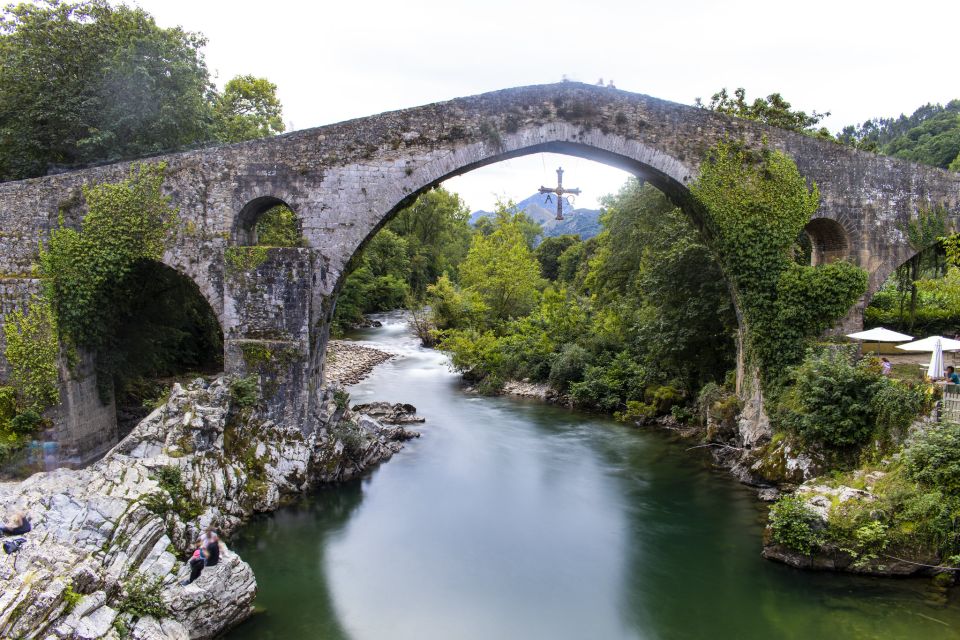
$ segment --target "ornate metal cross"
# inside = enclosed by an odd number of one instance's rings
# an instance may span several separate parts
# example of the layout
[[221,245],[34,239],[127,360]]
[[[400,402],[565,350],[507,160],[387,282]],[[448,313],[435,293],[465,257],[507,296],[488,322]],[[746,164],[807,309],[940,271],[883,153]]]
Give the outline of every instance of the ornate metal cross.
[[[570,194],[579,195],[581,192],[579,188],[564,189],[562,184],[563,168],[557,168],[558,186],[553,189],[542,186],[539,189],[539,194],[557,194],[557,211],[556,220],[563,220],[563,210],[564,194]],[[547,199],[549,202],[550,196]]]

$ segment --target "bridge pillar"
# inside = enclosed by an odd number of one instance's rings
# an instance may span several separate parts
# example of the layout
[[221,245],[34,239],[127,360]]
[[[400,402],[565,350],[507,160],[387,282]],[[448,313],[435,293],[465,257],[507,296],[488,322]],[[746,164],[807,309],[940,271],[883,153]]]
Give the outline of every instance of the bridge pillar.
[[312,428],[309,413],[311,394],[316,391],[317,384],[310,342],[310,310],[314,277],[311,250],[303,248],[270,248],[253,246],[228,248],[225,255],[224,302],[225,370],[228,374],[257,377],[263,401],[265,417],[285,426],[295,426],[305,433]]

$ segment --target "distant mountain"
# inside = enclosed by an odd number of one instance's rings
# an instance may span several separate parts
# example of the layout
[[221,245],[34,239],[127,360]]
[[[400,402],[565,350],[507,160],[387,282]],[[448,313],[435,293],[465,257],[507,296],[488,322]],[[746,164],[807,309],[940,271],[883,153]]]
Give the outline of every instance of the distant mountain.
[[[571,210],[566,203],[564,207],[564,220],[556,221],[556,196],[552,196],[551,200],[547,201],[548,195],[537,193],[515,204],[516,210],[524,212],[532,219],[541,225],[544,237],[553,237],[568,234],[579,235],[581,239],[585,240],[598,234],[602,229],[599,220],[600,210],[581,208]],[[474,226],[481,217],[494,217],[496,213],[482,210],[473,212],[470,217],[470,224]]]

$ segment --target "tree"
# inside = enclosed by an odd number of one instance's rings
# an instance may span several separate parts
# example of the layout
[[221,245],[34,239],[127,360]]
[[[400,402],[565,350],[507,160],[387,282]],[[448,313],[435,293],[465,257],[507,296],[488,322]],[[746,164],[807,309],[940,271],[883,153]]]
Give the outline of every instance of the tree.
[[8,5],[0,22],[0,179],[7,180],[42,175],[52,166],[72,165],[129,158],[185,147],[211,139],[213,90],[200,48],[206,43],[202,36],[177,28],[160,28],[146,11],[121,5],[113,7],[104,0],[92,0],[76,3],[42,0],[37,4]]
[[219,141],[229,143],[239,142],[267,137],[284,131],[285,127],[282,121],[282,106],[276,95],[277,86],[265,78],[259,78],[252,75],[241,75],[232,79],[225,85],[223,93],[217,96],[213,109],[214,113],[216,136]]
[[[912,218],[901,228],[911,248],[916,252],[898,271],[901,280],[905,282],[910,293],[909,320],[908,330],[912,330],[916,317],[918,292],[917,283],[920,279],[922,262],[925,255],[933,255],[936,259],[937,252],[924,252],[938,242],[941,237],[946,233],[947,211],[941,206],[930,208],[921,208],[918,212],[916,218]],[[903,313],[901,298],[901,318]]]
[[558,236],[545,238],[541,244],[536,248],[534,254],[540,264],[542,275],[549,280],[554,281],[558,279],[560,267],[559,259],[562,254],[573,245],[580,242],[579,236],[573,235],[562,235]]
[[953,100],[944,105],[926,103],[909,116],[901,115],[897,118],[876,118],[857,125],[847,125],[837,136],[838,141],[857,148],[956,171],[960,171],[960,100]]
[[422,195],[411,205],[400,212],[386,227],[407,241],[410,271],[408,282],[412,293],[419,299],[424,295],[428,286],[436,281],[444,273],[455,274],[457,267],[467,255],[472,233],[469,223],[470,211],[459,195],[442,188],[436,188]]
[[712,95],[709,104],[704,105],[699,97],[695,99],[695,106],[742,118],[754,120],[780,128],[815,135],[820,137],[833,138],[825,128],[816,129],[816,125],[823,119],[829,116],[830,112],[813,111],[809,114],[803,111],[792,109],[792,105],[784,99],[780,93],[774,93],[764,98],[757,98],[751,104],[747,101],[745,88],[737,88],[732,98],[725,88]]
[[524,233],[525,222],[519,217],[524,214],[511,214],[504,205],[498,205],[496,230],[487,236],[480,234],[474,236],[467,256],[460,268],[461,285],[465,288],[477,292],[490,309],[490,320],[495,326],[512,318],[520,317],[529,313],[536,303],[542,282],[539,264],[533,256]]

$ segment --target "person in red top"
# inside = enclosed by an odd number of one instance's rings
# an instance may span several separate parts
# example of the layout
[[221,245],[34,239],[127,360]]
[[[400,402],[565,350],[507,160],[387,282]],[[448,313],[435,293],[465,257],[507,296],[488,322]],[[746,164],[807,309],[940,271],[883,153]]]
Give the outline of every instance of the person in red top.
[[189,579],[181,583],[185,586],[191,583],[199,577],[206,563],[206,556],[202,542],[198,541],[195,549],[189,561],[191,571]]

